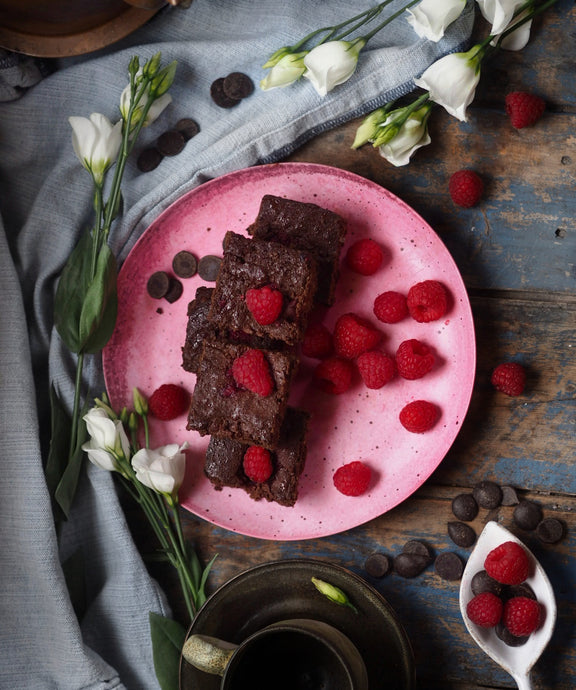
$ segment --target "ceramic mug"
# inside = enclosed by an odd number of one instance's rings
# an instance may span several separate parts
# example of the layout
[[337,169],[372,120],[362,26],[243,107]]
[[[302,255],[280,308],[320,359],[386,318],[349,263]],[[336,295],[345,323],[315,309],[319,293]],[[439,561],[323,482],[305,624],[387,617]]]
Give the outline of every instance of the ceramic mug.
[[325,622],[308,619],[291,619],[272,624],[251,635],[239,645],[234,644],[208,636],[193,634],[186,641],[183,648],[183,656],[186,661],[205,672],[221,676],[220,690],[270,690],[307,690],[311,688],[325,688],[329,690],[368,690],[368,677],[365,664],[356,646],[340,631]]

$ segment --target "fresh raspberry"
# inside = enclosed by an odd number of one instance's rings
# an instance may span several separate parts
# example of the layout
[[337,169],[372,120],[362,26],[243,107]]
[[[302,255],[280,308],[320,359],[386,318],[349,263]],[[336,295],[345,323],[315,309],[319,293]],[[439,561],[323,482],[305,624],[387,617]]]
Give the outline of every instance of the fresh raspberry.
[[484,188],[483,182],[479,175],[473,170],[464,169],[456,172],[452,175],[449,181],[449,192],[453,202],[457,205],[465,208],[469,208],[478,204],[483,194]]
[[273,468],[271,456],[268,450],[259,446],[249,446],[244,454],[243,463],[243,468],[244,472],[249,479],[257,483],[260,483],[268,480],[272,474]]
[[425,280],[414,285],[409,289],[407,297],[407,305],[409,312],[413,319],[420,323],[427,323],[439,319],[446,313],[448,304],[448,298],[446,289],[439,281],[433,280]]
[[314,379],[318,387],[325,392],[338,395],[347,391],[351,387],[353,372],[353,368],[350,361],[337,357],[331,357],[321,362],[314,371]]
[[532,125],[539,120],[544,112],[546,105],[543,99],[533,94],[518,91],[507,94],[505,101],[505,109],[513,127],[519,129]]
[[526,379],[526,372],[523,366],[518,363],[512,362],[507,363],[503,363],[497,366],[492,373],[491,378],[492,385],[499,391],[513,397],[521,395],[524,390]]
[[283,305],[283,294],[278,290],[268,285],[260,288],[255,288],[247,290],[245,297],[246,303],[255,320],[261,325],[269,325],[273,323],[277,320],[281,313]]
[[366,238],[357,241],[351,245],[346,254],[346,263],[350,269],[359,274],[366,276],[373,275],[381,266],[383,259],[383,252],[381,247],[372,239]]
[[153,392],[148,401],[149,412],[154,417],[161,420],[166,421],[174,419],[184,413],[188,408],[190,401],[190,394],[182,387],[175,384],[163,384]]
[[333,335],[334,349],[337,355],[349,359],[353,359],[361,354],[374,348],[380,341],[382,336],[380,332],[374,328],[369,321],[353,313],[348,313],[339,317],[335,325]]
[[232,374],[236,384],[264,397],[270,395],[273,390],[274,386],[269,364],[263,351],[258,349],[248,349],[247,351],[235,359],[232,365]]
[[505,602],[503,616],[503,622],[505,626],[511,634],[517,637],[523,637],[528,636],[540,626],[542,615],[541,605],[536,600],[522,596],[516,596]]
[[499,623],[502,616],[503,608],[502,600],[495,594],[491,592],[482,592],[471,599],[467,604],[466,611],[468,618],[477,625],[484,628],[490,628],[494,627]]
[[394,378],[396,371],[395,359],[389,355],[377,350],[373,350],[361,354],[357,360],[358,369],[364,383],[369,389],[379,389],[388,383]]
[[421,378],[431,370],[435,362],[435,358],[429,346],[416,339],[409,339],[401,343],[396,353],[396,362],[398,373],[404,378],[410,380],[415,380]]
[[400,412],[399,417],[401,423],[404,428],[413,433],[423,433],[431,429],[435,424],[439,416],[439,410],[436,405],[428,401],[422,400],[417,400],[407,404]]
[[360,461],[353,461],[338,468],[333,475],[333,483],[337,490],[343,494],[349,496],[358,496],[364,493],[368,488],[371,477],[371,471],[369,467]]
[[332,335],[329,330],[324,324],[316,323],[309,326],[304,335],[301,347],[302,354],[315,359],[324,359],[330,356],[333,352],[333,348]]
[[377,296],[374,302],[373,310],[375,315],[378,320],[384,323],[391,324],[397,323],[405,318],[408,314],[408,309],[405,296],[399,292],[393,291],[387,291]]
[[503,584],[514,585],[520,584],[529,577],[532,571],[532,564],[526,551],[519,543],[512,541],[508,541],[501,544],[488,553],[484,563],[484,568],[488,574],[494,579]]

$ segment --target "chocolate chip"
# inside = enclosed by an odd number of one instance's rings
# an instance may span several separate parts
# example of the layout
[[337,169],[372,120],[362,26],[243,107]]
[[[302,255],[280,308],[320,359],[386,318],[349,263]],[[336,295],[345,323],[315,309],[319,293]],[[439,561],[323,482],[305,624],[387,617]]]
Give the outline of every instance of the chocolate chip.
[[182,296],[183,290],[183,286],[181,282],[177,278],[171,277],[170,280],[170,286],[168,291],[164,296],[166,300],[170,303],[174,303]]
[[516,647],[521,646],[526,643],[530,636],[520,637],[514,636],[505,626],[501,620],[495,627],[496,636],[507,645],[512,647]]
[[502,493],[502,501],[501,505],[506,506],[511,506],[516,505],[520,502],[514,487],[505,485],[501,487]]
[[563,538],[566,531],[566,527],[564,522],[557,518],[546,518],[537,525],[536,532],[538,537],[542,542],[551,544],[559,542]]
[[175,130],[181,133],[185,140],[187,141],[194,137],[200,132],[200,128],[197,122],[190,118],[183,118],[178,121],[174,127]]
[[224,78],[220,77],[211,84],[210,91],[210,95],[215,104],[223,108],[230,108],[235,106],[240,103],[240,99],[232,98],[226,95],[223,88]]
[[542,509],[538,504],[533,501],[526,499],[522,499],[513,511],[513,519],[516,525],[522,529],[527,530],[535,530],[538,525],[541,521],[543,517]]
[[153,147],[142,149],[137,159],[137,167],[142,172],[149,172],[155,169],[159,165],[163,158],[163,156],[157,148]]
[[402,551],[403,553],[414,554],[419,555],[427,559],[428,563],[432,562],[434,555],[432,550],[430,546],[426,543],[422,541],[418,540],[408,540],[404,545]]
[[202,257],[198,263],[198,273],[203,280],[210,281],[215,281],[218,274],[221,262],[221,258],[213,255],[207,255]]
[[409,578],[414,578],[423,572],[430,562],[429,557],[416,553],[407,553],[403,552],[394,557],[394,569],[400,577]]
[[147,281],[147,291],[150,296],[155,299],[162,299],[167,293],[170,286],[170,277],[165,271],[159,271],[152,274]]
[[435,568],[436,572],[442,579],[452,581],[461,579],[464,569],[464,564],[461,558],[454,552],[444,552],[437,557],[435,561]]
[[464,522],[456,521],[452,521],[448,523],[448,534],[451,540],[458,546],[467,548],[473,545],[476,540],[476,533],[472,527]]
[[502,491],[499,485],[491,481],[485,480],[478,483],[473,490],[473,495],[479,506],[483,508],[492,509],[496,508],[501,505],[502,497]]
[[520,584],[516,585],[512,585],[504,587],[502,594],[503,599],[510,599],[516,597],[523,597],[528,598],[534,600],[538,600],[531,586],[524,582]]
[[223,85],[223,92],[230,98],[240,100],[252,94],[254,90],[254,84],[248,75],[240,72],[233,72],[224,78]]
[[473,594],[476,595],[486,592],[490,592],[500,597],[503,589],[503,585],[489,575],[484,569],[474,574],[471,580],[471,589]]
[[463,521],[471,521],[475,519],[479,510],[476,500],[472,494],[460,494],[453,499],[452,504],[452,511],[455,517]]
[[386,554],[378,552],[374,552],[368,556],[365,562],[364,567],[369,576],[380,578],[388,574],[392,568],[392,558]]
[[170,129],[160,135],[156,141],[156,147],[161,154],[165,156],[173,156],[179,154],[183,149],[185,147],[186,141],[182,133],[174,129]]
[[181,278],[189,278],[195,275],[197,271],[198,263],[196,258],[192,253],[185,250],[182,250],[175,255],[172,262],[172,267],[176,275]]

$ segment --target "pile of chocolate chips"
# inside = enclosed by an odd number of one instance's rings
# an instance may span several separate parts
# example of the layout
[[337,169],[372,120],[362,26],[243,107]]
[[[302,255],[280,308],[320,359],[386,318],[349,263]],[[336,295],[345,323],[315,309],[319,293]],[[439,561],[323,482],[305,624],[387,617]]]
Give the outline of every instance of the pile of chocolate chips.
[[174,127],[167,130],[158,137],[154,145],[143,149],[140,153],[137,159],[137,167],[142,172],[149,172],[155,169],[166,156],[174,156],[180,153],[185,147],[187,142],[199,133],[200,129],[196,121],[190,118],[183,118],[178,121]]
[[207,255],[198,260],[195,255],[186,250],[182,250],[173,257],[172,268],[174,275],[162,270],[154,272],[147,281],[147,293],[154,299],[164,299],[170,303],[177,301],[183,295],[183,285],[180,279],[190,278],[197,274],[205,281],[212,282],[216,280],[221,261],[220,257],[213,255]]
[[210,89],[210,95],[215,104],[223,108],[231,108],[239,104],[240,101],[252,94],[254,90],[254,85],[249,76],[241,72],[232,72],[225,77],[221,77],[212,82]]

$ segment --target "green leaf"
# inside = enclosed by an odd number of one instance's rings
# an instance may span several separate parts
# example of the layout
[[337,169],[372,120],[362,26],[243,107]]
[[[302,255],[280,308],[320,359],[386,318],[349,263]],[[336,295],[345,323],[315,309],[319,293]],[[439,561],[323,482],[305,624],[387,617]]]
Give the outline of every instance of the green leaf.
[[150,611],[149,618],[155,671],[161,690],[179,690],[179,671],[181,651],[186,637],[186,631],[180,623]]
[[79,322],[79,330],[80,338],[83,344],[82,350],[86,353],[93,353],[101,351],[111,336],[115,326],[117,313],[117,269],[115,257],[107,244],[104,244],[99,252],[94,279],[88,284]]
[[[87,438],[86,426],[84,421],[80,419],[77,437],[77,443],[62,475],[54,494],[56,502],[62,511],[66,519],[68,518],[77,488],[80,475],[83,466],[84,452],[81,446]],[[81,419],[87,410],[87,404],[85,403],[84,408],[80,416]]]
[[115,324],[117,309],[116,276],[116,260],[107,244],[102,245],[95,262],[93,262],[93,240],[91,232],[86,231],[72,252],[62,272],[56,293],[54,311],[56,329],[69,350],[75,353],[94,353],[102,349],[111,335]]
[[57,488],[67,467],[69,454],[69,442],[71,420],[54,387],[50,387],[51,421],[51,438],[49,452],[45,468],[45,474],[47,486],[52,502],[54,517],[57,523],[66,517],[58,504],[55,496]]

